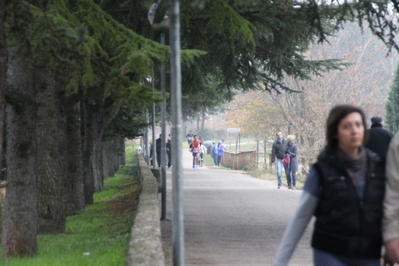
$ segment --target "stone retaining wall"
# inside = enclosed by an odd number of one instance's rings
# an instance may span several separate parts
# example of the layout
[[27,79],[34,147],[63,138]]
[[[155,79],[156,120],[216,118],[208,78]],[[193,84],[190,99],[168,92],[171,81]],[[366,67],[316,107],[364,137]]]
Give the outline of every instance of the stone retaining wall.
[[160,216],[158,193],[158,188],[159,186],[149,167],[146,163],[143,157],[139,155],[138,158],[138,163],[140,174],[140,178],[142,185],[142,190],[139,199],[138,209],[134,224],[131,231],[127,260],[126,265],[129,266],[143,265],[148,266],[165,266],[165,257],[163,252],[161,239]]

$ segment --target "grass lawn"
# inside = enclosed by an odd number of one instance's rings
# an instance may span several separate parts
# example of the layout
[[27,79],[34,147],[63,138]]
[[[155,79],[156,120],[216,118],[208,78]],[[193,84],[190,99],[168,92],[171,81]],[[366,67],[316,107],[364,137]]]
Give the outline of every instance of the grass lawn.
[[203,160],[203,165],[206,166],[214,166],[214,161],[211,155],[209,154],[205,154]]
[[88,266],[101,266],[99,265],[110,266],[125,265],[130,234],[130,230],[134,222],[139,195],[141,187],[138,178],[129,176],[129,171],[136,163],[136,150],[131,147],[127,147],[126,156],[126,165],[122,168],[112,177],[105,180],[104,185],[104,190],[94,194],[94,204],[87,207],[78,214],[67,218],[66,233],[59,235],[38,235],[37,241],[38,241],[39,252],[37,256],[32,258],[18,258],[0,261],[0,265],[13,266]]
[[[203,165],[209,167],[214,168],[214,161],[211,155],[209,154],[205,154],[203,160]],[[217,169],[226,170],[231,170],[230,168],[222,166],[221,164]]]

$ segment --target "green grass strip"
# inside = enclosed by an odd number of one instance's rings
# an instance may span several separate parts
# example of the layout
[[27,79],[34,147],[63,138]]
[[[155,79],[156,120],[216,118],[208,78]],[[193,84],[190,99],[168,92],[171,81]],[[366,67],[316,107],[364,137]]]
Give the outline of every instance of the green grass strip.
[[16,258],[5,261],[0,261],[0,265],[15,266],[99,266],[112,266],[125,265],[130,234],[130,230],[134,222],[140,189],[140,184],[138,178],[129,176],[129,171],[136,163],[136,150],[131,147],[127,147],[126,152],[126,165],[117,172],[113,177],[107,178],[104,182],[104,190],[94,194],[94,204],[87,207],[78,214],[67,218],[67,226],[66,233],[61,235],[38,235],[38,242],[39,252],[37,256],[33,258]]

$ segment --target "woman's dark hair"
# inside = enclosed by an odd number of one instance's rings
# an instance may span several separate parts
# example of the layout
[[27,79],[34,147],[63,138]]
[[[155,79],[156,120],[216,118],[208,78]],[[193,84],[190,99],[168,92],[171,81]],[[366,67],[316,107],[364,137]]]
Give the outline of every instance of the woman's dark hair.
[[366,120],[365,115],[362,109],[358,107],[350,105],[338,105],[332,108],[327,119],[326,130],[326,134],[327,148],[330,150],[334,150],[338,145],[338,141],[337,137],[338,133],[338,126],[342,119],[348,115],[355,112],[359,113],[361,116],[364,128],[364,132],[363,145],[367,141],[368,137],[368,132],[366,128]]

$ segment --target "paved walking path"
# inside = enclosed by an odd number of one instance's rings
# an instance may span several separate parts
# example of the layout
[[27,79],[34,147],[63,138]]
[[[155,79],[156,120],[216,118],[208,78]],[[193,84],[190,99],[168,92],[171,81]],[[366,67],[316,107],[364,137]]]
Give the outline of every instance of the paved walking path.
[[[271,265],[283,233],[296,207],[301,191],[293,191],[285,188],[278,190],[276,183],[269,181],[253,178],[240,171],[234,171],[211,167],[204,167],[197,170],[192,169],[190,153],[184,151],[184,209],[185,231],[185,249],[186,265],[218,265],[222,266],[241,265],[246,266]],[[162,236],[168,265],[172,265],[171,225],[172,213],[172,194],[171,171],[167,170],[167,220],[161,222],[162,228]],[[312,225],[310,225],[301,240],[291,261],[290,265],[312,265],[310,242]]]

